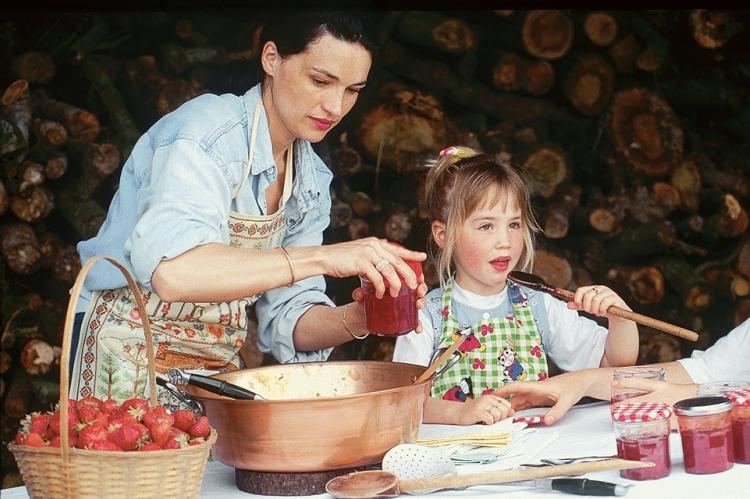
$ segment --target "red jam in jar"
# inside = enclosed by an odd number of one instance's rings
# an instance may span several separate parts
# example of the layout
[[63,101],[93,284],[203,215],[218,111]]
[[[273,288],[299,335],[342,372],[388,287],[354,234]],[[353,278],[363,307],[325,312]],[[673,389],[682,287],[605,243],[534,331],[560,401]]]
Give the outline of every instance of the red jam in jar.
[[745,388],[727,392],[724,396],[732,402],[733,406],[731,413],[733,440],[734,462],[745,464],[750,464],[750,388]]
[[[364,291],[364,301],[367,329],[370,333],[381,336],[397,336],[406,334],[415,329],[418,323],[418,314],[416,306],[417,297],[415,289],[410,289],[402,279],[398,296],[394,297],[390,295],[386,285],[386,291],[383,297],[379,299],[376,296],[374,287],[369,280],[361,276],[361,284]],[[421,263],[413,261],[405,261],[415,273],[418,280],[422,275]]]
[[616,439],[618,457],[622,459],[640,461],[647,461],[652,462],[656,465],[651,468],[632,469],[620,471],[620,475],[624,478],[636,480],[644,480],[661,478],[670,475],[671,465],[668,439],[668,435],[660,437],[645,438],[636,440]]
[[612,416],[617,448],[617,454],[619,458],[629,460],[654,462],[654,467],[647,468],[620,470],[621,477],[634,480],[646,480],[663,478],[669,475],[671,471],[671,464],[669,448],[669,418],[672,412],[669,406],[663,403],[635,402],[624,402],[617,405],[612,411]]
[[678,419],[683,449],[685,472],[696,474],[706,474],[722,472],[732,467],[734,457],[732,428],[730,414],[733,405],[727,398],[719,396],[707,396],[681,400],[673,406]]

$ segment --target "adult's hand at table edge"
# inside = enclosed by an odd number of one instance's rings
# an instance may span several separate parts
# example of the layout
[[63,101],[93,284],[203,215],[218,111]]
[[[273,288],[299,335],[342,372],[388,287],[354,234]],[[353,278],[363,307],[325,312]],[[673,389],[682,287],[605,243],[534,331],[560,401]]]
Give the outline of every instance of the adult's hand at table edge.
[[679,384],[644,378],[632,377],[630,378],[624,378],[613,381],[613,387],[622,388],[628,388],[636,390],[648,392],[647,394],[634,397],[628,401],[637,402],[663,402],[671,405],[680,400],[697,396],[697,384]]
[[541,381],[525,381],[509,383],[493,392],[497,395],[510,400],[512,408],[516,411],[534,407],[551,407],[544,415],[544,424],[552,425],[563,417],[571,407],[584,396],[585,392],[581,384],[567,383],[560,379],[564,374]]

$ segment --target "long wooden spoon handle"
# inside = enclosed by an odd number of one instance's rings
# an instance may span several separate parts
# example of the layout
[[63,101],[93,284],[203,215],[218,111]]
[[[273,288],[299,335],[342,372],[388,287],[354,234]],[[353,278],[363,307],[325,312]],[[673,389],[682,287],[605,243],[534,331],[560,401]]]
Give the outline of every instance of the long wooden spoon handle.
[[599,461],[585,462],[541,467],[494,471],[486,472],[406,480],[398,480],[398,487],[401,492],[426,490],[457,489],[473,485],[492,484],[552,477],[577,475],[591,472],[626,469],[653,467],[654,463],[617,459],[610,459]]
[[[631,320],[637,323],[686,339],[690,341],[697,341],[699,337],[698,333],[691,330],[637,313],[613,305],[608,308],[607,312],[612,315]],[[573,301],[575,296],[573,292],[558,288],[554,288],[549,291],[554,295],[568,301]]]
[[448,348],[414,381],[414,384],[418,384],[423,382],[433,375],[436,370],[452,355],[463,343],[468,336],[465,334],[460,334]]

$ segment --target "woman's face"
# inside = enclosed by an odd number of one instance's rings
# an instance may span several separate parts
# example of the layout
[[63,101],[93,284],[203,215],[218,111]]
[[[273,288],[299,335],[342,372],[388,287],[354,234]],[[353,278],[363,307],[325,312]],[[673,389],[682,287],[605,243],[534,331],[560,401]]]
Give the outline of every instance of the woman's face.
[[305,51],[285,58],[279,56],[273,43],[269,42],[263,49],[262,60],[267,77],[264,87],[264,100],[269,118],[272,136],[276,140],[292,140],[299,138],[312,142],[318,142],[351,110],[366,82],[371,64],[371,54],[360,44],[340,40],[327,33],[308,45]]

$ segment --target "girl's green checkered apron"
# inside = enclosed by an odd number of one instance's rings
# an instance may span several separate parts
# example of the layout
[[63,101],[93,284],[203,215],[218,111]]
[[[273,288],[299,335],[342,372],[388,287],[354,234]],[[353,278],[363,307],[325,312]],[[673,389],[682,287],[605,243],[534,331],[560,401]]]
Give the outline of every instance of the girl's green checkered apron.
[[[471,333],[460,348],[462,359],[434,382],[432,389],[433,396],[449,400],[462,401],[479,396],[512,381],[545,379],[548,375],[547,359],[542,346],[542,341],[528,302],[520,287],[509,280],[506,287],[512,306],[512,314],[504,317],[493,317],[488,313],[484,314],[482,320],[470,326]],[[458,332],[464,329],[456,319],[452,307],[452,280],[446,286],[442,295],[442,307],[443,323],[439,348],[450,346]]]

